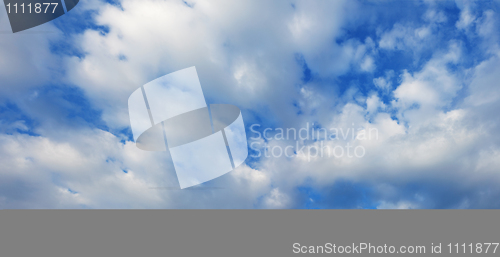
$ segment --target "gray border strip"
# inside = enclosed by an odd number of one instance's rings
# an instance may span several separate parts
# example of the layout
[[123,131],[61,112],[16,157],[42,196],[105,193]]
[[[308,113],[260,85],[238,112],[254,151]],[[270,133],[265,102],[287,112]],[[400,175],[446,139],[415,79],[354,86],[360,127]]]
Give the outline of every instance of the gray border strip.
[[400,245],[428,245],[440,243],[444,245],[450,243],[483,243],[500,241],[500,210],[415,210],[409,211],[343,210],[169,210],[1,210],[0,214],[0,256],[185,256],[385,256],[499,256],[499,251],[495,254],[408,254],[404,255],[392,254],[294,254],[292,245],[297,242],[303,245],[319,245],[327,243],[345,244],[362,243]]

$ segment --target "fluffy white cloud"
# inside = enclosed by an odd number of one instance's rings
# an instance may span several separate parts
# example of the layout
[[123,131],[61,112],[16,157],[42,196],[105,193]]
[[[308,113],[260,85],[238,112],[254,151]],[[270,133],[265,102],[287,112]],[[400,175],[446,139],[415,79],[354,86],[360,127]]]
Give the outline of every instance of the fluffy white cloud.
[[[463,5],[456,27],[468,37],[481,38],[488,59],[463,69],[465,47],[460,40],[439,41],[439,28],[450,19],[436,4],[429,3],[422,17],[423,25],[399,22],[370,36],[335,41],[345,33],[342,26],[356,18],[346,14],[363,7],[353,2],[296,1],[292,2],[245,1],[193,1],[188,5],[180,1],[124,0],[114,5],[98,1],[83,2],[73,12],[92,11],[96,24],[106,27],[105,32],[90,28],[64,39],[82,52],[82,56],[59,56],[51,52],[51,43],[64,37],[50,22],[39,29],[56,31],[50,34],[22,34],[0,38],[0,76],[2,97],[10,99],[24,112],[38,121],[33,135],[28,135],[29,127],[22,119],[2,125],[0,137],[0,208],[278,208],[301,207],[296,188],[305,185],[321,190],[330,187],[342,178],[375,185],[374,200],[380,208],[416,208],[432,206],[428,195],[418,194],[402,197],[405,183],[422,180],[446,182],[476,192],[483,181],[498,182],[500,178],[497,173],[500,138],[496,134],[500,121],[495,119],[500,100],[497,84],[500,64],[495,30],[498,26],[496,13],[489,11],[477,14],[471,6]],[[373,129],[377,136],[369,140],[357,140],[349,136],[333,140],[259,140],[260,150],[296,146],[306,151],[349,144],[352,148],[361,147],[365,150],[363,158],[346,156],[321,158],[316,151],[310,156],[300,155],[261,158],[199,188],[179,190],[168,153],[140,151],[133,143],[102,129],[69,125],[61,106],[72,105],[70,100],[57,105],[41,97],[41,87],[49,83],[74,85],[84,92],[92,107],[102,112],[102,119],[112,132],[129,127],[127,100],[130,94],[140,86],[160,76],[189,66],[196,66],[209,103],[232,103],[265,119],[268,124],[299,129],[307,123],[323,128],[339,128],[360,134]],[[444,44],[429,59],[402,72],[398,82],[393,78],[402,71],[388,70],[372,76],[378,70],[380,51],[410,51],[421,62],[420,54],[435,46]],[[369,77],[368,87],[360,82],[339,86],[338,77],[346,74]],[[475,202],[466,198],[457,207],[488,206],[488,198]],[[306,63],[315,79],[303,82]],[[245,117],[246,121],[256,121],[256,117]]]
[[[300,68],[295,64],[293,52],[297,50],[293,43],[293,34],[288,25],[294,18],[293,8],[289,3],[283,2],[274,3],[253,1],[244,3],[229,3],[225,1],[205,2],[193,2],[194,9],[179,1],[146,1],[124,0],[119,6],[104,4],[98,7],[99,15],[95,18],[98,24],[109,27],[109,33],[103,34],[97,31],[89,30],[75,38],[75,42],[81,42],[81,47],[86,54],[84,58],[73,57],[67,61],[69,80],[73,83],[82,87],[98,107],[103,109],[106,122],[111,126],[128,126],[126,114],[126,100],[129,94],[141,85],[155,78],[176,70],[191,66],[197,66],[202,84],[209,99],[231,99],[243,107],[248,107],[274,99],[274,110],[281,109],[275,106],[290,104],[282,101],[290,97],[276,97],[295,94],[287,88],[300,78]],[[314,13],[303,13],[312,17]],[[267,8],[260,8],[263,4]]]

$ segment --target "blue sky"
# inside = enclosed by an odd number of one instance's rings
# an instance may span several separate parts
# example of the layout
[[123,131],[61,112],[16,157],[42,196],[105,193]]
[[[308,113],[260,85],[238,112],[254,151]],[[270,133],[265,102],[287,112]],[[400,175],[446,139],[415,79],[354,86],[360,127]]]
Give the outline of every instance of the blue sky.
[[[76,8],[54,21],[18,34],[0,34],[0,208],[368,208],[500,208],[500,154],[499,120],[500,94],[499,1],[244,1],[108,1],[91,0],[80,2]],[[196,66],[207,103],[232,103],[242,110],[249,141],[257,143],[246,163],[230,173],[193,189],[179,190],[169,153],[140,151],[132,140],[127,105],[128,96],[140,86],[158,77],[190,66]],[[379,136],[376,140],[258,140],[250,129],[255,123],[261,133],[268,127],[274,137],[277,128],[302,128],[309,124],[316,128],[376,128]],[[259,150],[290,146],[318,147],[322,144],[333,146],[343,143],[364,147],[366,154],[361,158],[306,158],[297,154],[292,157],[251,157]],[[0,12],[0,25],[5,30],[5,14]]]

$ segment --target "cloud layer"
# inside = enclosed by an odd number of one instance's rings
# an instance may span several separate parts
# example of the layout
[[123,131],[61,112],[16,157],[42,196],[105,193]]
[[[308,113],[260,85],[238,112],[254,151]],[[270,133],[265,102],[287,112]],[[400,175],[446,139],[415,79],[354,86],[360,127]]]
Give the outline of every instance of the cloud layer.
[[[20,34],[1,34],[0,44],[0,208],[499,208],[500,154],[499,119],[496,110],[500,110],[500,63],[498,3],[407,1],[402,2],[312,1],[190,1],[124,0],[110,2],[94,0],[82,2],[71,12],[52,22]],[[136,147],[131,137],[127,105],[128,96],[140,86],[158,77],[191,66],[196,66],[208,103],[231,103],[241,108],[249,140],[255,146],[245,164],[224,176],[192,189],[180,190],[169,154],[142,151]],[[361,134],[372,129],[377,131],[377,137],[370,140],[357,140],[356,136],[308,139],[280,138],[278,128],[299,130],[307,126],[315,130],[337,128]],[[321,157],[316,150],[325,147],[333,148],[348,145],[365,149],[363,157]],[[265,149],[284,149],[294,147],[288,155],[265,157]],[[260,138],[249,128],[253,123],[260,134],[268,127],[267,139]],[[300,149],[313,150],[313,155],[301,155]]]

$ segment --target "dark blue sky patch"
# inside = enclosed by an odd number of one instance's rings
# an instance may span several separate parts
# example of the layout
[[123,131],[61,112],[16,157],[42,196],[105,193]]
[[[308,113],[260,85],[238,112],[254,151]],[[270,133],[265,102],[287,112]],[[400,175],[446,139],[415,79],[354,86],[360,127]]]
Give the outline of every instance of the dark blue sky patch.
[[0,105],[0,132],[7,134],[12,134],[16,133],[23,134],[27,134],[33,136],[40,136],[34,132],[34,130],[38,124],[35,120],[31,118],[27,115],[16,105],[13,103],[7,102]]
[[367,209],[372,209],[376,207],[376,199],[372,197],[374,196],[374,191],[373,187],[366,183],[350,181],[350,180],[341,179],[328,186],[319,187],[303,186],[297,188],[299,202],[297,208],[320,209],[354,209],[358,208]]
[[121,53],[118,57],[119,60],[122,61],[127,61],[128,60],[126,56],[122,54]]
[[82,11],[77,9],[73,10],[53,21],[56,27],[63,32],[64,36],[60,40],[52,41],[50,49],[54,54],[65,56],[76,56],[82,59],[85,55],[85,52],[81,49],[76,36],[81,34],[87,30],[94,30],[99,32],[103,37],[109,33],[109,27],[100,25],[95,23],[95,17],[98,13],[93,10]]
[[297,112],[295,113],[298,115],[302,115],[303,113],[301,108],[297,102],[296,101],[292,104],[295,109],[296,107]]
[[194,8],[195,4],[196,3],[190,3],[186,1],[183,0],[182,3],[183,1],[184,5],[190,8]]
[[134,142],[133,134],[130,126],[127,127],[117,131],[111,130],[109,132],[120,138],[120,142],[124,145],[127,141]]
[[80,34],[89,29],[99,31],[103,34],[109,33],[109,27],[98,24],[95,23],[95,16],[99,14],[94,10],[88,10],[82,11],[76,9],[68,13],[53,21],[57,28],[61,30],[65,35]]
[[97,128],[108,131],[108,129],[101,117],[101,111],[94,109],[80,88],[69,86],[47,86],[38,92],[38,97],[32,101],[32,107],[35,108],[43,106],[48,114],[48,118],[64,123],[66,125],[78,127],[88,127]]
[[302,70],[302,75],[301,82],[305,84],[311,81],[313,77],[312,74],[312,73],[305,60],[304,56],[301,54],[297,53],[295,56],[295,59],[299,66],[301,66]]

